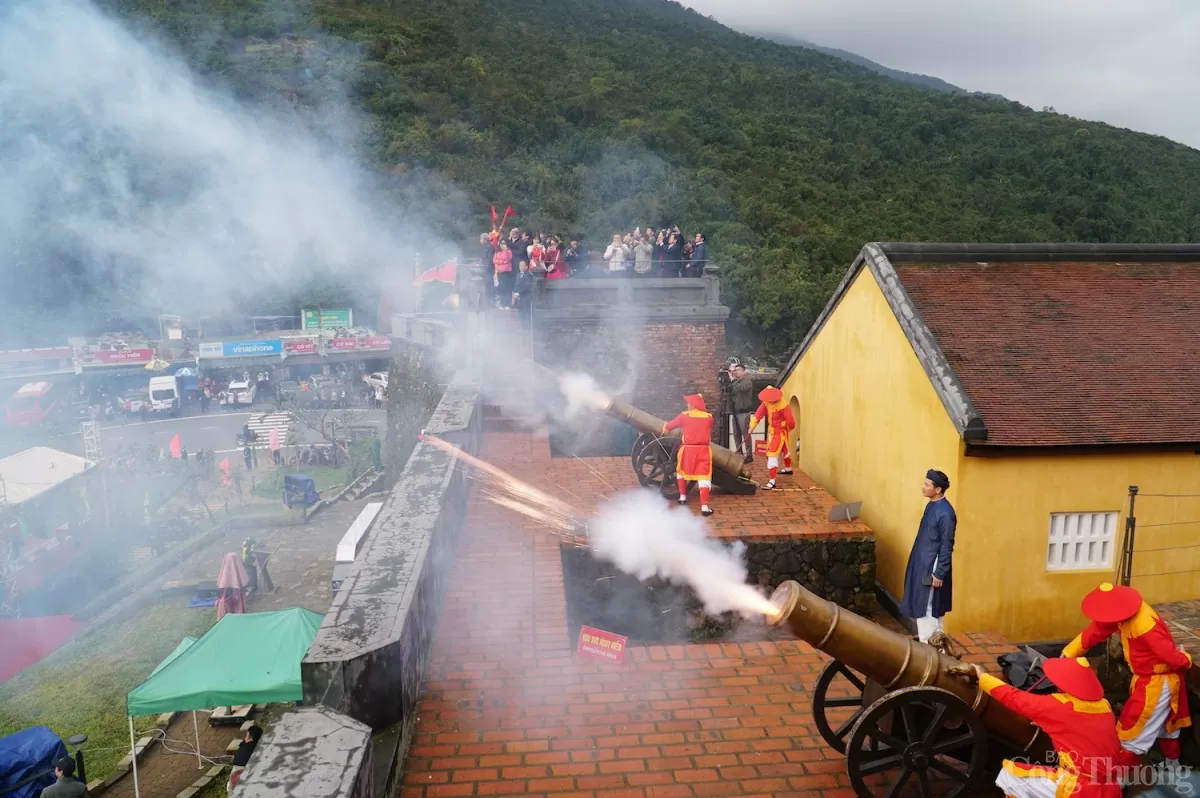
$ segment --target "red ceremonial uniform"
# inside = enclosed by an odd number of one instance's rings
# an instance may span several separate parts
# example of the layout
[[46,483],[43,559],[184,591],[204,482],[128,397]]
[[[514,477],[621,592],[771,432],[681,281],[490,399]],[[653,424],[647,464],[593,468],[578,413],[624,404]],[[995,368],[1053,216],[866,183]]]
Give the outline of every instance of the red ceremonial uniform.
[[790,461],[789,441],[791,432],[795,429],[795,419],[788,404],[783,401],[781,392],[776,388],[766,388],[759,395],[762,402],[755,413],[751,425],[751,430],[765,419],[768,425],[768,440],[766,453],[768,457],[777,457],[783,452],[786,461]]
[[706,412],[703,400],[699,395],[684,397],[690,408],[664,425],[664,434],[673,430],[678,429],[682,431],[682,443],[677,456],[677,477],[682,480],[695,481],[710,481],[712,475],[711,436],[714,421],[712,416]]
[[[1169,735],[1192,724],[1188,707],[1183,675],[1191,666],[1191,657],[1178,648],[1166,624],[1149,605],[1142,601],[1135,614],[1119,622],[1094,621],[1063,649],[1063,656],[1079,656],[1115,633],[1119,633],[1126,660],[1133,673],[1129,698],[1124,707],[1116,730],[1122,742],[1130,742],[1144,737],[1149,730],[1154,732],[1147,745],[1139,745],[1137,753],[1144,753],[1155,737],[1166,736],[1146,728],[1166,689],[1170,696],[1170,709],[1162,731]],[[1171,758],[1178,758],[1177,745],[1164,745],[1164,752]],[[1111,584],[1100,587],[1100,592],[1114,592]]]
[[1123,755],[1114,727],[1116,720],[1097,680],[1095,686],[1101,698],[1089,700],[1063,692],[1046,695],[1038,695],[1021,691],[988,674],[981,674],[980,686],[993,699],[1030,720],[1048,734],[1057,753],[1058,767],[1034,765],[1005,760],[997,784],[1010,795],[1053,795],[1058,798],[1120,798],[1122,791],[1114,768]]

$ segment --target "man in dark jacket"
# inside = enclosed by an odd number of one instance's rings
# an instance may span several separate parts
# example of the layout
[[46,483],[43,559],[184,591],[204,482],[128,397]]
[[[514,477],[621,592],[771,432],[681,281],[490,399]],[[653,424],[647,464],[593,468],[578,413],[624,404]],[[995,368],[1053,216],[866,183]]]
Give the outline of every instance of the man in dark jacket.
[[733,417],[733,434],[736,453],[744,453],[744,460],[747,464],[753,461],[753,444],[749,431],[750,417],[757,407],[758,401],[755,395],[753,380],[748,376],[743,365],[735,362],[730,368],[731,384],[730,382],[731,405]]
[[534,286],[534,279],[528,261],[522,260],[520,264],[520,271],[514,282],[512,298],[513,305],[517,308],[522,328],[528,331],[531,327],[532,305]]
[[901,615],[915,620],[920,642],[927,642],[934,633],[943,631],[942,618],[952,607],[952,555],[957,522],[956,513],[944,495],[950,485],[947,474],[930,468],[923,483],[922,493],[928,500],[907,564],[903,597],[900,608]]
[[695,237],[694,248],[688,266],[688,276],[695,277],[699,277],[703,275],[707,263],[706,240],[706,236],[702,233],[698,233]]
[[57,779],[56,783],[44,789],[41,794],[45,798],[80,798],[86,794],[86,786],[74,778],[75,761],[70,757],[65,755],[55,763],[55,775]]

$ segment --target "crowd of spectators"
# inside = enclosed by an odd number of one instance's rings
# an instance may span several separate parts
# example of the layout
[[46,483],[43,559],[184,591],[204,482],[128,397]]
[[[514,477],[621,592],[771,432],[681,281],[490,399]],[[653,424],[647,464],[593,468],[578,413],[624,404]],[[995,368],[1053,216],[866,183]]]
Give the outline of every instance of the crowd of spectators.
[[484,281],[495,304],[503,308],[514,307],[520,294],[513,289],[522,282],[520,275],[526,272],[553,280],[573,278],[626,277],[694,277],[703,274],[707,261],[706,239],[702,232],[689,238],[682,233],[676,224],[658,229],[649,226],[624,233],[614,233],[602,256],[591,253],[577,238],[566,241],[558,235],[523,231],[514,226],[506,235],[501,233],[481,234],[480,242]]

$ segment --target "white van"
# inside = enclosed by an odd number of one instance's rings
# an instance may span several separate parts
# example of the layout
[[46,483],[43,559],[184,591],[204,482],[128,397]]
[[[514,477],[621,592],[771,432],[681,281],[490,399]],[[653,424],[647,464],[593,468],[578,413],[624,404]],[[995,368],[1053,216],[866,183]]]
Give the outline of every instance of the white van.
[[178,412],[180,405],[180,398],[176,378],[172,376],[157,376],[150,379],[148,389],[151,410],[156,413],[169,412],[174,414]]

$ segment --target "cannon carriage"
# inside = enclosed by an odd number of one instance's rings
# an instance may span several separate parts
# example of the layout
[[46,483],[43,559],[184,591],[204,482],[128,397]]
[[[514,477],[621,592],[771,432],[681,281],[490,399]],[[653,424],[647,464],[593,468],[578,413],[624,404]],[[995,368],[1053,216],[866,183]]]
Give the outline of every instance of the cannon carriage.
[[787,625],[797,637],[834,658],[820,672],[813,690],[812,707],[814,727],[829,746],[845,756],[849,783],[860,798],[911,796],[953,798],[967,795],[986,784],[983,775],[996,772],[1001,758],[1023,757],[1030,762],[1050,762],[1054,754],[1049,738],[1036,726],[992,699],[977,685],[973,669],[950,654],[948,646],[935,647],[892,631],[812,594],[794,581],[781,584],[770,598],[778,613],[767,620],[774,626]]
[[[674,499],[679,495],[676,480],[676,457],[682,441],[677,432],[666,435],[661,434],[665,421],[614,398],[604,410],[609,417],[629,425],[641,433],[634,441],[631,451],[631,464],[641,486],[659,489],[666,498]],[[725,492],[740,495],[754,495],[757,486],[749,478],[749,473],[741,457],[728,449],[717,444],[710,444],[713,464],[713,485]]]

